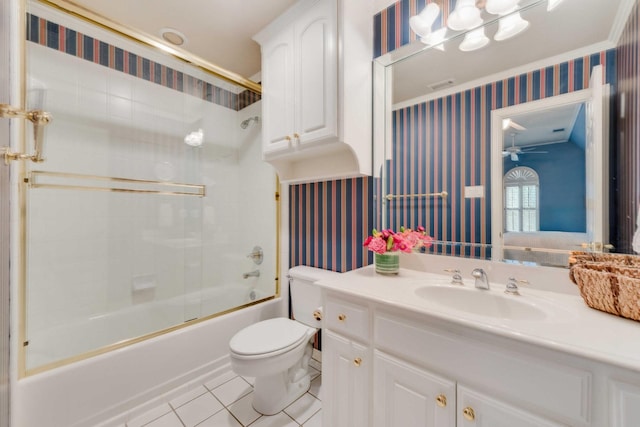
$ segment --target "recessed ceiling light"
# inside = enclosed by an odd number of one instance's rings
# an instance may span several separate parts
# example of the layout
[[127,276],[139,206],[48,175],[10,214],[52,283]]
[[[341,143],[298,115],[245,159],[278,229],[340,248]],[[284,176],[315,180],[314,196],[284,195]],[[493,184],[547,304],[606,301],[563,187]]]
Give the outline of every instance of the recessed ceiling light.
[[169,28],[164,28],[160,30],[161,37],[166,41],[177,46],[181,46],[186,43],[187,40],[185,35],[179,31],[175,29]]

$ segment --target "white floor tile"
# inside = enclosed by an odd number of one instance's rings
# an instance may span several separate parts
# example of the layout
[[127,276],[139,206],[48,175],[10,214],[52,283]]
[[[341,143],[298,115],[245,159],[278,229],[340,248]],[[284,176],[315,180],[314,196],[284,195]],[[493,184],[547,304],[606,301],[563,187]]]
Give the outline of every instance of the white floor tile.
[[208,388],[210,391],[227,382],[231,380],[237,376],[234,372],[228,372],[204,384],[206,388]]
[[208,392],[176,409],[176,412],[186,427],[192,427],[213,415],[223,409],[222,404],[213,396]]
[[309,392],[311,394],[320,400],[322,400],[321,395],[322,376],[317,377],[311,381]]
[[170,412],[171,412],[171,407],[167,404],[163,404],[147,412],[133,418],[126,423],[127,427],[140,427],[147,424],[152,421]]
[[181,395],[169,402],[171,406],[175,409],[196,398],[200,396],[205,393],[208,393],[208,390],[204,386],[200,386],[192,390]]
[[294,419],[298,424],[302,424],[306,421],[319,410],[321,409],[321,402],[309,393],[305,393],[302,397],[297,400],[283,411]]
[[303,427],[322,427],[322,410],[319,411],[315,413],[312,417],[303,424]]
[[308,371],[309,371],[311,381],[312,380],[320,375],[320,371],[319,371],[312,367],[309,367]]
[[173,411],[167,414],[146,425],[145,427],[184,427],[183,424]]
[[244,396],[248,394],[252,391],[252,387],[245,380],[240,377],[237,377],[232,380],[227,382],[211,391],[225,406],[227,406]]
[[253,398],[253,393],[249,393],[249,394],[243,397],[228,407],[228,410],[240,421],[242,425],[246,426],[250,424],[259,418],[261,414],[254,410],[252,406]]
[[309,363],[310,366],[319,371],[321,371],[321,363],[314,359],[311,359]]
[[284,413],[282,412],[272,416],[263,416],[254,423],[249,426],[251,427],[297,427],[300,425],[291,418]]
[[255,378],[253,377],[242,377],[243,379],[253,386],[255,385]]
[[232,416],[230,412],[225,409],[221,411],[196,426],[199,427],[242,427],[242,425]]

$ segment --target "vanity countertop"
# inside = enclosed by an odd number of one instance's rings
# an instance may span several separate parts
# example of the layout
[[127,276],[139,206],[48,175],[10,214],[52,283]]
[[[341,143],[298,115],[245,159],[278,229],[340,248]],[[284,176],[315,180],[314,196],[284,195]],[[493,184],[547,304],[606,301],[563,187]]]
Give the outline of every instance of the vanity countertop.
[[[543,309],[548,315],[542,319],[522,319],[488,316],[453,309],[434,301],[417,296],[416,290],[428,286],[449,287],[450,276],[406,269],[401,269],[397,276],[386,276],[375,273],[373,265],[341,274],[339,278],[319,281],[318,285],[326,289],[340,292],[390,306],[397,309],[413,311],[467,327],[513,339],[596,360],[640,372],[640,322],[623,318],[589,308],[579,296],[521,287],[519,296],[504,296]],[[489,292],[498,297],[503,297],[504,284],[491,283],[491,291],[476,290],[472,280],[464,280],[464,287],[471,292]]]

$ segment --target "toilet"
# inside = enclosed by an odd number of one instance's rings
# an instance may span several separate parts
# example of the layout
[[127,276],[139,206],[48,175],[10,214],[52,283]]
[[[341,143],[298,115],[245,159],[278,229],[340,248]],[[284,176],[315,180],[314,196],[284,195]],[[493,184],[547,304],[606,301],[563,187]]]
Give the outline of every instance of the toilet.
[[255,377],[253,400],[253,408],[261,414],[272,415],[281,411],[305,393],[310,388],[310,376],[308,368],[312,353],[312,345],[314,337],[322,322],[313,314],[321,307],[321,290],[313,284],[320,279],[329,279],[337,277],[339,273],[306,266],[297,266],[289,270],[289,277],[292,311],[295,321],[284,317],[265,320],[251,325],[237,332],[231,339],[229,345],[232,371],[242,376]]

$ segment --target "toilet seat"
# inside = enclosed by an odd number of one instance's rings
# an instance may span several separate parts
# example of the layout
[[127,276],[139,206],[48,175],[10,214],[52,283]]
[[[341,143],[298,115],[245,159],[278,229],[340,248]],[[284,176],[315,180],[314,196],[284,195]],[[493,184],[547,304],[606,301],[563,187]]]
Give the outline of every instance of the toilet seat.
[[233,336],[229,343],[230,349],[235,355],[244,358],[255,358],[268,355],[272,356],[286,352],[306,341],[315,334],[316,330],[293,320],[286,318],[275,318],[259,322],[243,329]]

